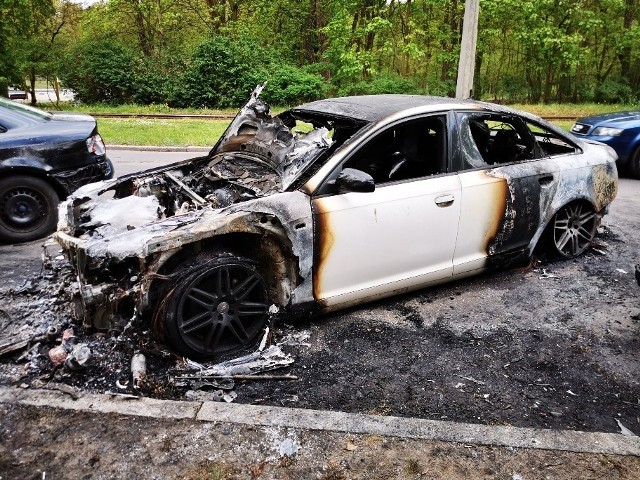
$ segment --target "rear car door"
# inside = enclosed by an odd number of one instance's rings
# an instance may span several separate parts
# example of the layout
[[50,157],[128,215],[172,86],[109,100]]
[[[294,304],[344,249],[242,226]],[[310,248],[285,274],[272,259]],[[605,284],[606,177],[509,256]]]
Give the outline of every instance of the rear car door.
[[487,112],[460,112],[456,114],[457,123],[456,145],[453,163],[459,174],[462,192],[460,228],[454,256],[454,275],[469,274],[489,266],[489,261],[500,263],[529,253],[528,249],[542,221],[557,186],[558,163],[541,148],[526,123],[518,115]]

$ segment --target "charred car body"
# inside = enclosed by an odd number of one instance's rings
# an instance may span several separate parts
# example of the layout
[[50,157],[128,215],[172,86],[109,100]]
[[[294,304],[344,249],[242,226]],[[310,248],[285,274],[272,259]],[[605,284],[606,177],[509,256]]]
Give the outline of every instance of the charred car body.
[[599,222],[617,192],[616,155],[609,147],[576,139],[536,117],[486,103],[430,97],[394,95],[337,98],[308,103],[272,118],[257,89],[208,156],[85,187],[61,205],[58,238],[77,269],[79,284],[78,304],[86,322],[99,328],[114,328],[133,318],[144,318],[180,352],[196,358],[224,355],[256,343],[274,306],[292,311],[328,311],[470,275],[530,256],[541,238],[550,237],[549,245],[561,256],[574,257],[589,247]]

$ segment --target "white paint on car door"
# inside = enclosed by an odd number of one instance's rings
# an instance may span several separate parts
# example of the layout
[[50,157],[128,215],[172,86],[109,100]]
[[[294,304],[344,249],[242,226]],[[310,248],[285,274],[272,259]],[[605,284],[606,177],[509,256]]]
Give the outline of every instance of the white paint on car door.
[[458,175],[452,174],[378,186],[374,192],[366,193],[348,192],[313,199],[316,243],[316,258],[314,276],[314,297],[326,307],[340,306],[410,290],[450,277],[460,214],[460,183]]

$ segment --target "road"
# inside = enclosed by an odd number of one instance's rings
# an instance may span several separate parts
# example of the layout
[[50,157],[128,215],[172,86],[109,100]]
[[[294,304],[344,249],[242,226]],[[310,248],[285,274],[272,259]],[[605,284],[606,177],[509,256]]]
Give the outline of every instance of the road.
[[122,176],[139,171],[165,165],[198,156],[207,154],[203,152],[170,152],[148,151],[118,150],[108,149],[108,156],[114,164],[116,176]]

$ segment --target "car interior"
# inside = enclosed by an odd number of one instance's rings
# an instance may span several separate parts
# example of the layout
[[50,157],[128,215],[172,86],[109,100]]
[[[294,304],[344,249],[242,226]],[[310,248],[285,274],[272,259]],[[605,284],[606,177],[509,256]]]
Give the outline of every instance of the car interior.
[[420,119],[392,127],[379,134],[347,161],[343,168],[354,168],[365,172],[372,176],[376,184],[380,184],[424,177],[437,174],[446,173],[446,133],[444,117],[432,117],[427,119]]

